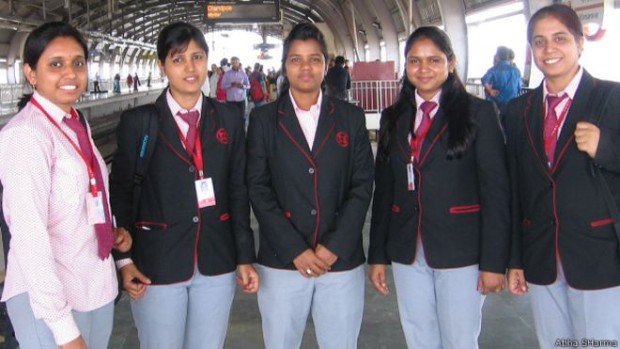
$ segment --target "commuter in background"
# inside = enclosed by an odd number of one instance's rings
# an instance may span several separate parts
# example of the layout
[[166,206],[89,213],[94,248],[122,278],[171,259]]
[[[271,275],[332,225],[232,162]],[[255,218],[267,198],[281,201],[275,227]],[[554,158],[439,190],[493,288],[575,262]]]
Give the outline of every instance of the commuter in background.
[[121,80],[120,74],[117,73],[114,77],[113,86],[113,93],[121,93],[120,82],[120,78]]
[[408,348],[475,349],[481,327],[481,311],[486,293],[502,292],[509,251],[509,184],[505,161],[504,142],[492,104],[468,94],[455,71],[456,59],[448,35],[437,27],[421,27],[410,35],[405,46],[405,78],[398,101],[382,113],[378,153],[375,168],[376,186],[373,203],[369,253],[369,278],[376,290],[385,296],[389,292],[386,282],[387,264],[392,264],[400,317]]
[[[130,297],[133,316],[142,349],[210,348],[219,349],[223,348],[235,286],[235,269],[238,282],[244,292],[255,293],[259,285],[258,275],[252,264],[255,260],[254,242],[249,219],[249,203],[244,178],[246,157],[244,129],[238,108],[216,102],[200,93],[207,76],[208,47],[203,32],[190,24],[176,21],[162,29],[157,40],[158,65],[163,75],[167,76],[169,85],[153,105],[140,106],[123,113],[117,132],[118,150],[112,165],[111,186],[111,204],[119,225],[134,232],[135,243],[130,254],[117,261],[121,271],[124,286]],[[140,183],[135,183],[139,155],[149,120],[156,123],[157,134],[148,140],[153,150],[147,161],[148,166]],[[137,188],[140,194],[133,197]]]
[[216,97],[218,85],[218,81],[220,77],[221,72],[222,73],[220,69],[216,64],[212,64],[211,66],[211,70],[208,81],[209,87],[209,92],[208,96],[215,99]]
[[129,91],[131,91],[131,90],[133,86],[133,78],[131,74],[129,73],[127,77],[126,82],[128,86]]
[[100,78],[98,73],[96,73],[93,81],[94,89],[94,93],[99,93],[101,92],[100,85]]
[[133,89],[134,91],[138,91],[138,86],[141,86],[141,83],[137,74],[136,72],[133,78]]
[[246,92],[250,87],[250,83],[247,75],[242,68],[238,57],[232,57],[231,59],[232,67],[224,75],[222,82],[222,86],[226,91],[226,102],[237,106],[242,111],[242,115],[245,120],[246,102]]
[[6,124],[0,133],[0,186],[3,190],[0,207],[0,218],[3,234],[9,234],[10,239],[2,300],[6,302],[8,312],[21,348],[75,348],[106,349],[112,329],[114,306],[113,302],[118,292],[115,268],[110,253],[113,246],[124,252],[131,247],[131,236],[123,229],[114,229],[107,198],[107,171],[105,163],[92,140],[87,122],[73,106],[87,88],[87,43],[77,29],[63,22],[50,22],[42,25],[31,32],[26,40],[22,57],[25,78],[35,91],[32,96],[25,96],[20,103],[21,110]]
[[308,23],[300,23],[294,27],[283,43],[282,69],[286,78],[281,96],[274,102],[253,110],[248,131],[248,154],[247,179],[252,206],[260,227],[259,269],[262,284],[258,296],[266,349],[292,349],[300,347],[308,315],[311,311],[319,346],[323,349],[355,349],[362,321],[364,298],[364,254],[362,246],[362,228],[372,193],[373,161],[363,112],[360,108],[322,94],[321,85],[326,70],[327,50],[324,37],[317,27]]
[[266,84],[266,77],[263,72],[263,68],[259,63],[255,63],[254,70],[249,76],[250,84],[250,97],[256,108],[262,105],[268,100],[268,96]]
[[147,78],[147,87],[150,88],[151,86],[152,73],[150,71]]
[[[521,89],[521,74],[518,68],[511,62],[511,50],[503,46],[499,46],[496,52],[495,59],[497,63],[485,73],[481,80],[489,99],[495,103],[499,110],[500,114],[500,120],[503,130],[506,130],[507,105],[509,101],[517,97]],[[514,58],[514,53],[512,53],[512,58]]]
[[326,95],[343,100],[347,100],[348,95],[347,91],[351,88],[351,79],[348,70],[344,66],[345,60],[343,56],[337,56],[335,59],[335,66],[329,69],[325,78],[326,86]]
[[620,84],[595,79],[578,64],[584,43],[583,28],[577,15],[569,6],[555,4],[539,9],[528,22],[527,36],[536,66],[543,72],[544,79],[539,87],[509,104],[508,133],[508,160],[511,179],[513,236],[509,275],[509,289],[515,294],[530,293],[535,325],[540,349],[556,348],[558,339],[590,339],[620,341],[620,271],[618,199],[620,195],[620,117]]

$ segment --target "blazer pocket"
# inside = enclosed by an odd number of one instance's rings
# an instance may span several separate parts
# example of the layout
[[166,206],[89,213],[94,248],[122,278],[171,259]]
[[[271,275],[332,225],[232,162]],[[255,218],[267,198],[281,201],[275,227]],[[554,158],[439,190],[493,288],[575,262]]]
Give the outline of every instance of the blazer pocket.
[[607,225],[613,224],[614,222],[612,218],[607,218],[609,219],[604,219],[591,222],[590,225],[591,228],[595,228]]
[[139,221],[135,223],[135,227],[140,231],[161,230],[165,229],[169,226],[165,223],[160,222],[144,221]]
[[452,206],[449,210],[450,214],[463,214],[479,212],[480,211],[480,207],[479,203],[474,205]]

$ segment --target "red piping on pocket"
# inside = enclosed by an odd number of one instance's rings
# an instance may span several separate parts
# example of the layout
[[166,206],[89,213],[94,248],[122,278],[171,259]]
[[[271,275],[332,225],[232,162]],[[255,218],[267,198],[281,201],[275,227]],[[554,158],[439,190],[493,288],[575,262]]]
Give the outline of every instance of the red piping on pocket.
[[481,208],[479,204],[475,204],[477,205],[470,205],[458,206],[450,207],[449,212],[452,214],[459,214],[472,213],[479,212]]
[[144,230],[144,228],[148,228],[146,230],[150,229],[151,227],[161,229],[165,229],[169,226],[165,223],[156,222],[148,221],[137,221],[139,222],[135,222],[135,227]]
[[392,212],[396,213],[400,213],[401,210],[399,206],[395,204],[393,204],[392,207]]
[[221,222],[225,221],[228,221],[230,218],[230,216],[228,212],[224,212],[226,213],[221,214],[219,218]]
[[593,228],[595,228],[611,224],[614,222],[612,218],[607,218],[609,219],[604,219],[591,222],[590,225]]

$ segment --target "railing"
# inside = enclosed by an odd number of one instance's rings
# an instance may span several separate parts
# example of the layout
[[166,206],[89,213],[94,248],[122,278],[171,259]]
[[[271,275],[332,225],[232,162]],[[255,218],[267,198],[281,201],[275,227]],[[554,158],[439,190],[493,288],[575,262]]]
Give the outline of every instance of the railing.
[[367,113],[381,113],[386,108],[393,104],[396,100],[400,91],[400,82],[397,80],[375,80],[371,81],[353,81],[351,85],[351,98]]

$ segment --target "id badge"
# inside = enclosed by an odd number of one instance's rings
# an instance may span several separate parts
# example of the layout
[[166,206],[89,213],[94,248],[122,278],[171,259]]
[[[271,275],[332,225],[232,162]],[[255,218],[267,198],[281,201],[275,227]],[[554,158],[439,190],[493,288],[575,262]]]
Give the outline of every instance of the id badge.
[[212,178],[208,177],[210,178],[200,179],[195,181],[195,185],[197,197],[198,207],[202,208],[216,205],[216,200],[213,186],[212,182]]
[[100,191],[99,191],[96,196],[91,195],[87,195],[87,205],[88,221],[90,225],[98,224],[102,224],[106,222],[105,212],[102,195]]
[[407,174],[408,190],[410,191],[414,191],[415,189],[415,179],[414,168],[414,164],[410,162],[406,166]]

